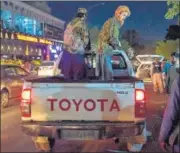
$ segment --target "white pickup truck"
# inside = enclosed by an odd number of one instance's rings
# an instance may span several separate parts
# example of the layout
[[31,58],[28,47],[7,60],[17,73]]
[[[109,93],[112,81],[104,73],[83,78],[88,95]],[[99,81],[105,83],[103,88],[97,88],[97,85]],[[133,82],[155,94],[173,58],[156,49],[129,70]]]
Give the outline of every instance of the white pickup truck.
[[113,139],[115,143],[124,140],[127,142],[127,147],[129,151],[140,151],[147,140],[146,131],[146,109],[145,90],[143,81],[140,80],[134,77],[134,72],[130,61],[124,51],[115,51],[112,59],[112,63],[114,74],[114,79],[110,81],[99,80],[98,77],[92,77],[86,80],[67,82],[63,78],[58,76],[25,80],[22,93],[21,109],[22,117],[21,128],[24,133],[35,138],[35,143],[40,150],[52,149],[56,139],[75,140],[80,140]]

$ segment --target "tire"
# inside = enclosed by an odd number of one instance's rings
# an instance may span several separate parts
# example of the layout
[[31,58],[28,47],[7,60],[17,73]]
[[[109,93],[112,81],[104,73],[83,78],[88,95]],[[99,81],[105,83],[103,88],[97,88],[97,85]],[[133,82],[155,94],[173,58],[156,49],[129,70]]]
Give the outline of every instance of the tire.
[[55,139],[51,138],[48,138],[49,143],[51,150],[52,150],[55,144]]
[[9,103],[9,92],[6,90],[2,90],[1,95],[1,108],[4,109],[4,108],[8,107]]
[[143,148],[143,147],[147,142],[147,135],[151,135],[151,132],[147,131],[146,127],[146,123],[145,122],[145,126],[141,134],[136,136],[129,137],[129,139],[127,139],[127,150],[130,152],[141,152]]
[[43,137],[37,137],[32,140],[34,141],[37,151],[40,152],[51,152],[55,144],[55,139],[51,138]]

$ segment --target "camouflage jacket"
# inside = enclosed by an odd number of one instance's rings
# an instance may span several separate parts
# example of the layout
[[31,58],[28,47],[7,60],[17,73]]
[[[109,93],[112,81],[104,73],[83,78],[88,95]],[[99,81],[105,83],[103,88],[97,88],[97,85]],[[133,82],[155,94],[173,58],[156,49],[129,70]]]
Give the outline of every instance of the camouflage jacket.
[[112,18],[108,19],[104,24],[100,32],[98,39],[98,52],[112,52],[113,49],[119,47],[120,42],[119,41],[119,34],[120,24],[113,16]]
[[87,45],[88,45],[89,41],[90,41],[89,36],[89,32],[87,26],[88,25],[79,18],[76,18],[74,19],[68,24],[66,29],[64,33],[64,45],[67,50],[72,53],[81,53],[83,54]]

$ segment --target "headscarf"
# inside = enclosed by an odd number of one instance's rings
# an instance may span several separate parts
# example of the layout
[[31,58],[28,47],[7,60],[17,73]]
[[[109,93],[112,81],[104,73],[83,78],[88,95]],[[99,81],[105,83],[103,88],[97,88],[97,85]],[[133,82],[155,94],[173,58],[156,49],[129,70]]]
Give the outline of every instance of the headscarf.
[[121,15],[124,11],[125,12],[127,13],[127,17],[128,17],[132,14],[131,13],[128,7],[126,6],[120,6],[116,9],[115,14],[115,16],[118,21],[119,21],[122,26],[124,22],[124,20],[122,20]]

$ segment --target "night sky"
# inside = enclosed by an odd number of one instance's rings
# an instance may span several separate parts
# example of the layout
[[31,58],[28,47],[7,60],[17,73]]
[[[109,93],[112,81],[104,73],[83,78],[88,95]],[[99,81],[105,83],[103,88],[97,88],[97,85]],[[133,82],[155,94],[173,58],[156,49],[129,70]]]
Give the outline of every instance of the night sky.
[[[130,8],[131,12],[131,16],[127,19],[125,23],[121,29],[122,33],[125,30],[130,29],[134,29],[139,32],[141,39],[145,42],[150,42],[164,39],[165,33],[166,35],[166,30],[170,24],[175,24],[178,22],[175,20],[165,20],[164,16],[167,10],[167,6],[166,1],[113,1],[109,2],[104,0],[105,5],[100,5],[91,9],[91,10],[88,15],[88,23],[90,27],[96,26],[100,28],[103,24],[108,18],[113,16],[114,14],[115,9],[120,5],[126,5]],[[103,1],[91,2],[93,1],[78,1],[74,2],[66,1],[50,1],[52,2],[48,2],[48,3],[52,10],[51,13],[52,15],[65,21],[68,22],[73,18],[76,12],[78,7],[82,7],[89,8],[94,6],[103,2]]]

